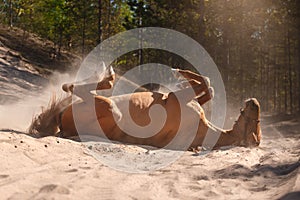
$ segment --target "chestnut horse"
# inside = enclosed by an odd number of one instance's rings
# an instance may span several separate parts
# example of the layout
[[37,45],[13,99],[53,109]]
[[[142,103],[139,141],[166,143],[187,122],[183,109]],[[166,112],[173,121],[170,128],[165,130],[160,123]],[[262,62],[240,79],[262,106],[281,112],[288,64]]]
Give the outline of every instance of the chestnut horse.
[[[112,68],[108,67],[104,78],[96,83],[74,84],[63,84],[63,90],[81,98],[76,102],[72,102],[72,95],[59,101],[53,100],[49,108],[34,119],[29,129],[29,133],[37,135],[42,137],[51,135],[60,136],[68,138],[80,135],[75,124],[79,122],[84,129],[86,134],[99,136],[124,143],[155,146],[160,148],[165,147],[175,139],[177,132],[183,132],[183,136],[169,148],[180,148],[188,143],[189,147],[195,148],[202,145],[208,131],[215,133],[219,137],[215,144],[210,145],[216,147],[233,145],[238,146],[258,146],[261,139],[260,120],[260,106],[257,100],[253,98],[246,100],[245,107],[241,109],[241,113],[231,130],[224,130],[215,126],[206,119],[205,114],[201,106],[210,100],[213,96],[213,90],[210,86],[209,79],[203,76],[190,71],[177,69],[176,71],[188,80],[188,84],[183,85],[181,89],[174,92],[164,93],[151,91],[144,88],[134,93],[115,96],[106,97],[98,95],[93,95],[89,92],[95,89],[96,84],[96,90],[112,89],[116,77]],[[149,127],[149,130],[137,131],[139,135],[128,134],[135,129],[130,120],[140,127]],[[163,119],[161,112],[153,108],[158,105],[165,109],[165,118]],[[158,127],[162,127],[157,131],[155,135],[149,135],[149,133]],[[195,134],[190,133],[191,126],[195,128]],[[91,115],[93,108],[96,116]],[[182,119],[182,114],[185,114],[184,119]],[[99,124],[102,130],[99,132]],[[74,117],[74,112],[76,115],[76,121]],[[188,137],[192,137],[191,141]]]

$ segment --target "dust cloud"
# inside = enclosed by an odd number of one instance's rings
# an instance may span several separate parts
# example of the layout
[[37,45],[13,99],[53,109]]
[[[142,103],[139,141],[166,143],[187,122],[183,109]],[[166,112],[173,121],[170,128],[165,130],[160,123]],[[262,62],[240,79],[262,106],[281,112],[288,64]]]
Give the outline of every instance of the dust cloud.
[[42,109],[47,107],[52,97],[61,98],[67,95],[62,91],[61,86],[64,83],[70,82],[74,80],[74,76],[67,74],[61,74],[55,71],[50,78],[49,83],[39,91],[34,92],[29,90],[27,91],[23,90],[22,92],[19,91],[14,95],[13,90],[11,95],[15,97],[21,99],[16,102],[4,104],[5,105],[0,105],[0,129],[5,130],[10,129],[23,132],[26,132],[31,123],[34,116],[41,113]]

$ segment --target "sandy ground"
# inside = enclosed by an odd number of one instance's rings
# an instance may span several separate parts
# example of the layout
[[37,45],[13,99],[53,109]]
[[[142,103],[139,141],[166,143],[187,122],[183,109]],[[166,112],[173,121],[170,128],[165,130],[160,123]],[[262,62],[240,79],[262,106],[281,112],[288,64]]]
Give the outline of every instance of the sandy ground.
[[[213,151],[203,155],[197,155],[192,152],[186,152],[176,161],[172,164],[159,170],[142,173],[128,173],[115,170],[105,165],[91,155],[89,147],[74,141],[52,137],[38,139],[8,130],[0,131],[0,155],[1,159],[0,172],[0,199],[277,199],[289,193],[289,199],[299,199],[299,193],[292,193],[300,190],[299,158],[300,152],[299,134],[287,137],[270,133],[266,135],[262,144],[259,148],[250,149],[239,147]],[[116,159],[121,155],[125,160],[133,154],[139,153],[141,157],[148,157],[157,150],[147,150],[141,147],[102,143],[102,153]],[[264,126],[265,131],[271,129],[278,134],[278,128],[273,124]],[[293,122],[288,121],[288,125],[292,126]]]

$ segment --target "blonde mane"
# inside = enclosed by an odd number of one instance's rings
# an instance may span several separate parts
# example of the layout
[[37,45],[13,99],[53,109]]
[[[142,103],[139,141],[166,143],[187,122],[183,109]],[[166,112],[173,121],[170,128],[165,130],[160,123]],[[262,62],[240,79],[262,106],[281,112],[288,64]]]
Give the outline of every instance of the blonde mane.
[[42,113],[34,117],[30,126],[28,129],[28,133],[37,137],[54,136],[56,136],[59,131],[59,118],[58,118],[61,112],[63,112],[65,108],[72,104],[72,96],[70,96],[63,98],[62,97],[58,98],[54,95],[53,95],[50,100],[46,109],[42,106]]

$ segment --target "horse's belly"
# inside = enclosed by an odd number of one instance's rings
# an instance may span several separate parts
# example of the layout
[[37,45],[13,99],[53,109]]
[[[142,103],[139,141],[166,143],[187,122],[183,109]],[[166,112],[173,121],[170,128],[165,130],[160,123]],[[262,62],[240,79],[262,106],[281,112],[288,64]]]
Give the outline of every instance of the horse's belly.
[[[197,102],[187,104],[180,108],[178,103],[174,102],[170,99],[168,99],[166,104],[153,104],[146,108],[135,103],[127,102],[116,102],[117,107],[122,114],[122,118],[118,123],[119,128],[123,134],[116,140],[132,143],[150,145],[160,147],[165,147],[173,141],[175,136],[176,140],[171,148],[176,148],[176,146],[189,146],[193,141],[197,134],[198,127],[202,110],[200,106]],[[155,108],[151,108],[151,106],[159,106]],[[176,137],[177,134],[181,135]]]
[[[196,102],[187,104],[180,108],[178,103],[168,98],[166,105],[163,99],[159,98],[153,99],[153,95],[146,94],[146,97],[137,101],[132,101],[126,96],[111,98],[113,104],[112,109],[105,109],[105,113],[103,110],[103,106],[96,106],[96,112],[98,117],[96,120],[82,103],[79,107],[80,114],[76,122],[80,122],[79,127],[83,128],[79,131],[89,134],[102,136],[103,132],[109,139],[127,143],[150,145],[158,147],[165,147],[176,139],[174,143],[170,148],[176,148],[176,146],[185,146],[192,143],[193,139],[197,138],[198,141],[201,137],[197,132],[198,128],[203,129],[205,119],[202,108]],[[68,107],[62,115],[62,124],[63,130],[66,136],[72,136],[77,135],[78,124],[75,125],[73,114],[72,106]],[[117,116],[113,115],[117,112]],[[181,134],[177,138],[177,134]],[[100,124],[101,129],[98,128]]]

